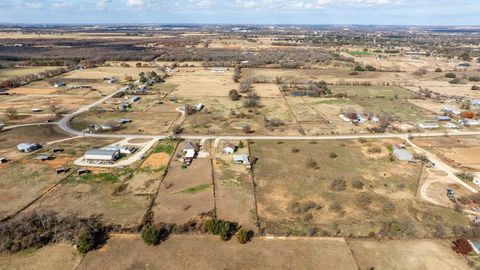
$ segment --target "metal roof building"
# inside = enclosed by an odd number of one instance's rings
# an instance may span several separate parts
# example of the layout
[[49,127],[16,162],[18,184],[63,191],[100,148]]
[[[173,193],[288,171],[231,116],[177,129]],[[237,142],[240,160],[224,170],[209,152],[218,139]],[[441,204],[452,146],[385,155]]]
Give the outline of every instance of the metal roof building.
[[93,149],[86,152],[84,158],[88,161],[113,161],[117,160],[120,156],[120,151],[118,150],[109,150],[97,149]]
[[394,156],[398,159],[404,161],[408,161],[412,162],[414,161],[413,156],[408,150],[404,149],[400,149],[394,148],[393,153]]

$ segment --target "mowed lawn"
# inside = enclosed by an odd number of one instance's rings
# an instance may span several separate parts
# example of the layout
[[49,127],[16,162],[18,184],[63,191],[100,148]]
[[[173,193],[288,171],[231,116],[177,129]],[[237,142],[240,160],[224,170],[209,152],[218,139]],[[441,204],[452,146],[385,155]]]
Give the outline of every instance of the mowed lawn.
[[[416,200],[415,196],[420,175],[421,164],[411,164],[390,159],[390,151],[386,148],[397,141],[391,141],[370,141],[362,143],[357,141],[325,141],[321,142],[293,141],[254,141],[251,145],[251,154],[258,159],[254,167],[258,213],[265,232],[280,235],[306,235],[311,234],[353,236],[365,236],[382,233],[385,224],[401,220],[413,225],[415,229],[411,233],[417,236],[430,236],[433,232],[433,227],[440,224],[450,227],[454,225],[464,225],[468,222],[463,215],[448,209],[434,207]],[[381,153],[369,153],[375,149]]]

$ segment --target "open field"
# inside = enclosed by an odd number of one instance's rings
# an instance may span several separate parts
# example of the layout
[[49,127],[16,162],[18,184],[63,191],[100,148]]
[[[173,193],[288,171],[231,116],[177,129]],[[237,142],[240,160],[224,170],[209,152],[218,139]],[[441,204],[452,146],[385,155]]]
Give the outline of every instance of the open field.
[[193,160],[190,166],[186,168],[182,168],[182,163],[176,160],[177,155],[181,153],[186,142],[181,142],[178,147],[176,153],[172,154],[174,158],[168,168],[168,173],[160,186],[159,192],[156,198],[154,207],[152,209],[154,221],[157,223],[161,222],[170,223],[181,223],[200,215],[214,210],[214,199],[212,191],[212,167],[210,157],[198,157]]
[[480,156],[479,149],[480,137],[476,136],[471,137],[464,137],[460,138],[448,137],[426,138],[420,138],[414,139],[415,144],[438,155],[443,160],[452,166],[461,169],[477,171],[480,170]]
[[451,243],[446,240],[404,240],[382,241],[360,240],[348,240],[348,244],[352,250],[354,256],[359,265],[360,269],[387,269],[418,270],[452,269],[465,270],[471,269],[463,258],[451,249]]
[[[255,202],[252,178],[244,165],[240,164],[234,164],[233,159],[233,155],[222,153],[223,145],[220,145],[217,150],[214,161],[215,185],[215,192],[216,212],[217,218],[239,222],[242,227],[246,229],[256,230],[256,217]],[[243,142],[245,146],[237,150],[235,154],[248,154],[248,149],[245,142]],[[238,142],[230,142],[238,145]]]
[[[74,214],[80,217],[89,217],[90,215],[101,214],[104,222],[108,224],[120,225],[125,228],[133,228],[139,225],[146,211],[150,198],[155,192],[160,182],[165,167],[154,168],[143,168],[135,170],[135,163],[132,167],[113,169],[88,168],[92,172],[82,176],[72,175],[26,210],[33,211],[51,210],[61,215],[66,216]],[[70,147],[66,144],[56,146],[65,148],[64,154],[59,156],[59,159],[75,159],[89,149],[102,147],[113,142],[110,140],[86,139],[88,140],[77,140],[74,147]]]
[[[364,236],[371,234],[389,234],[387,225],[396,220],[407,220],[415,229],[407,233],[422,237],[429,236],[433,233],[435,225],[440,224],[448,228],[454,225],[467,225],[466,218],[450,209],[435,207],[415,200],[421,165],[389,160],[389,151],[387,146],[397,141],[383,140],[363,143],[352,141],[328,141],[311,143],[307,142],[255,141],[251,143],[251,154],[259,160],[254,167],[258,210],[259,218],[267,233],[303,235],[314,232],[329,235],[341,235]],[[380,153],[372,153],[370,149],[379,149]]]
[[101,265],[106,269],[124,269],[141,268],[168,269],[172,270],[189,268],[206,269],[318,269],[319,265],[324,269],[355,270],[357,266],[345,241],[339,238],[321,239],[288,239],[282,240],[256,239],[244,246],[235,241],[221,242],[217,237],[205,236],[171,236],[168,240],[156,247],[150,247],[144,244],[138,236],[132,235],[114,235],[104,247],[87,255],[80,266],[79,270],[94,268]]
[[36,74],[44,71],[51,70],[55,69],[60,67],[45,67],[40,66],[36,67],[18,67],[4,68],[0,68],[0,80],[4,80],[13,78],[19,76],[21,76],[29,74]]
[[70,269],[72,270],[77,268],[82,260],[82,256],[70,244],[57,244],[53,245],[49,245],[39,249],[26,250],[15,254],[7,255],[0,255],[0,269],[5,270],[13,269],[34,270],[41,270],[62,269],[66,270]]
[[221,73],[216,73],[204,68],[178,68],[176,73],[166,81],[169,83],[178,85],[178,89],[175,93],[176,96],[181,97],[187,97],[191,96],[198,97],[206,96],[213,97],[226,97],[231,89],[237,89],[238,85],[232,81],[233,69],[231,69]]
[[142,72],[156,71],[158,69],[149,67],[143,68],[144,67],[139,68],[133,67],[128,68],[120,67],[99,67],[95,68],[80,70],[76,70],[69,73],[64,77],[67,79],[102,79],[116,77],[121,80],[127,75],[131,76],[135,79],[138,79],[138,74]]
[[8,166],[0,168],[0,219],[3,219],[15,213],[23,208],[43,194],[66,177],[65,174],[56,175],[55,168],[36,160],[33,158],[24,159]]
[[[205,109],[188,117],[182,126],[184,133],[195,134],[243,134],[242,127],[249,124],[254,134],[266,134],[273,135],[277,134],[292,135],[298,135],[299,133],[297,124],[287,105],[282,97],[270,98],[260,98],[260,108],[250,109],[243,107],[243,101],[232,101],[228,98],[214,98],[210,97],[200,98],[191,98],[179,99],[179,103],[183,104],[187,103],[193,105],[201,102],[205,105]],[[276,127],[266,127],[265,119],[270,120],[274,118],[280,119],[283,124]]]
[[349,97],[355,96],[362,97],[379,97],[392,98],[396,97],[401,98],[406,98],[410,97],[415,94],[400,87],[394,86],[331,86],[330,88],[334,94],[341,93],[345,93]]

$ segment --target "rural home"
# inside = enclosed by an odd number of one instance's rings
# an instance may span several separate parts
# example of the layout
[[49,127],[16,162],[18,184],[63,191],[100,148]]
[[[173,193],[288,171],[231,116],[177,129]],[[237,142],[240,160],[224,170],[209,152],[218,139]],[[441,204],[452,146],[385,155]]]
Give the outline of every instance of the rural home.
[[223,153],[228,154],[233,154],[236,150],[236,145],[232,143],[228,142],[228,144],[227,142],[223,149]]
[[41,145],[34,143],[22,143],[17,145],[17,150],[21,152],[27,152],[25,153],[32,152],[41,148]]
[[113,162],[119,158],[120,156],[120,151],[118,150],[113,150],[95,149],[91,149],[86,152],[84,156],[85,161],[90,162]]

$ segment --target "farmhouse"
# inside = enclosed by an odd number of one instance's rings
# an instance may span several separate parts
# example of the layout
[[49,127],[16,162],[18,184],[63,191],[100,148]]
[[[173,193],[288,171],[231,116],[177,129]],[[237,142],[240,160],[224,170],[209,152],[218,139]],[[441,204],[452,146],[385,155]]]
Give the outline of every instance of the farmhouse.
[[113,162],[119,158],[120,156],[120,152],[119,150],[115,150],[95,149],[91,149],[93,150],[89,150],[85,153],[84,158],[87,162]]
[[233,154],[236,150],[236,145],[232,143],[228,142],[223,149],[223,153],[228,154]]
[[190,149],[185,152],[184,162],[188,164],[192,164],[191,163],[196,154],[196,151],[192,149]]
[[35,151],[36,150],[41,148],[41,145],[34,143],[22,143],[17,145],[17,150],[21,152],[26,152],[26,153]]

